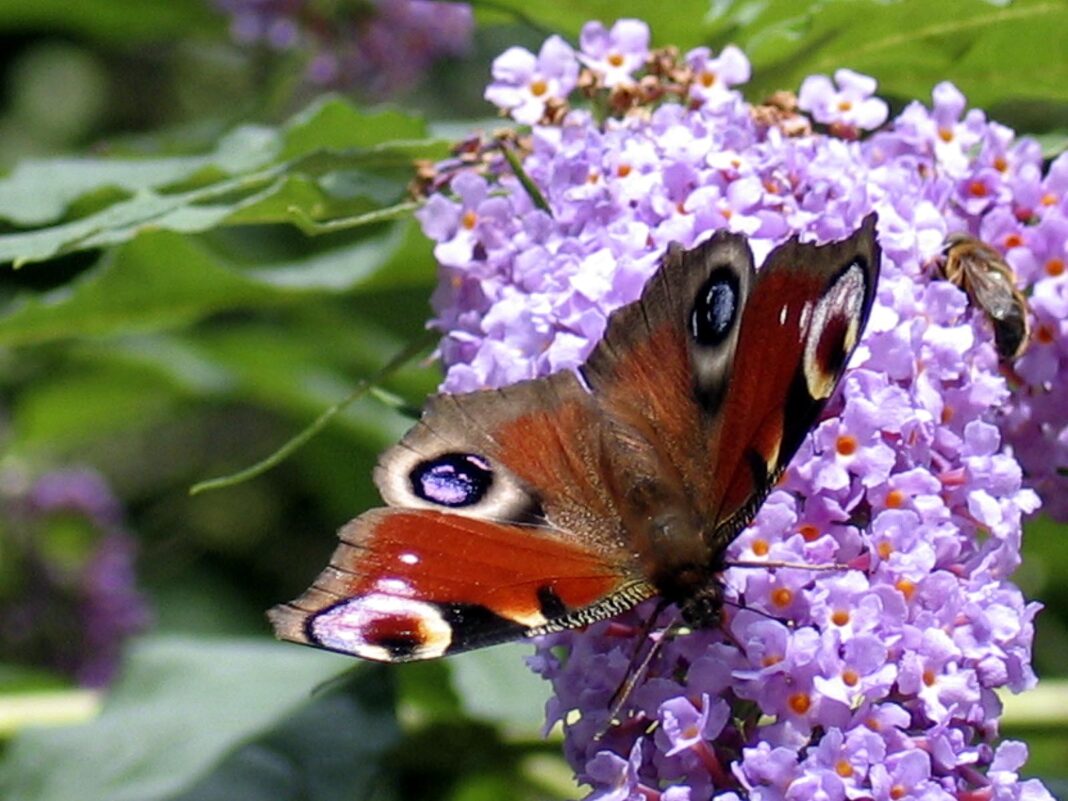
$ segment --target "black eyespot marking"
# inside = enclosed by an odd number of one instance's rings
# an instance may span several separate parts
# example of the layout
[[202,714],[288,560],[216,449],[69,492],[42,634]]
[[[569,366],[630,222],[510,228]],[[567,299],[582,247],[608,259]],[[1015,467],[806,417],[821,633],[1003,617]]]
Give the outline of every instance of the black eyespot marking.
[[771,467],[760,453],[753,448],[749,448],[744,452],[744,457],[750,472],[754,487],[758,493],[763,493],[769,483],[769,472]]
[[527,633],[528,627],[504,616],[481,604],[457,604],[441,604],[437,606],[443,617],[450,626],[454,636],[445,654],[462,651],[509,640],[513,640]]
[[565,616],[568,611],[567,607],[556,593],[552,586],[548,585],[543,585],[537,588],[537,597],[542,615],[548,619],[560,618]]
[[366,636],[366,644],[372,646],[384,649],[394,659],[402,659],[410,656],[425,644],[417,629],[408,631],[376,630],[374,626],[370,626]]
[[451,508],[456,508],[474,505],[483,499],[493,483],[493,475],[488,462],[476,454],[448,453],[432,460],[420,463],[410,474],[411,487],[416,496],[428,502]]
[[739,286],[737,275],[725,265],[716,269],[698,292],[690,317],[691,335],[697,344],[703,346],[714,346],[722,343],[731,331],[738,312]]

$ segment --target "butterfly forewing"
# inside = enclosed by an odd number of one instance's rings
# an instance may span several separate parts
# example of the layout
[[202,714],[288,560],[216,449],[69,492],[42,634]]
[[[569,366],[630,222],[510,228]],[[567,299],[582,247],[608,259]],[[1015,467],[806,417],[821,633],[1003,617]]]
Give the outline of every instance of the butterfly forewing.
[[800,243],[795,239],[774,249],[756,274],[746,237],[720,232],[694,250],[671,252],[638,301],[611,315],[604,339],[581,370],[607,414],[648,432],[659,458],[658,480],[668,484],[682,483],[692,504],[711,529],[720,531],[715,545],[721,549],[724,530],[732,537],[744,526],[817,417],[840,378],[872,305],[880,258],[873,215],[847,240],[824,245]]
[[[660,268],[647,283],[639,300],[614,312],[609,318],[604,336],[580,370],[605,413],[638,429],[645,429],[661,455],[660,475],[686,483],[694,497],[706,497],[712,490],[708,453],[694,444],[705,439],[703,433],[715,416],[731,375],[741,312],[754,273],[753,258],[744,236],[722,231],[694,249],[670,248]],[[700,327],[700,342],[694,329]]]
[[714,461],[715,486],[710,498],[713,519],[717,521],[716,546],[722,549],[751,519],[776,478],[787,465],[835,389],[858,342],[873,302],[881,255],[875,236],[875,219],[873,215],[847,240],[825,245],[806,244],[793,240],[773,250],[758,274],[741,321],[734,371],[719,418],[706,445]]

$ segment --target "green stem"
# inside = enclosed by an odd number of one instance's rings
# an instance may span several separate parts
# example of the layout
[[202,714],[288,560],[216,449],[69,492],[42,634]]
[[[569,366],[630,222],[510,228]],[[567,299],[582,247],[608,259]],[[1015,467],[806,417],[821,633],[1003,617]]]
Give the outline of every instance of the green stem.
[[502,142],[501,147],[502,152],[516,176],[536,207],[553,216],[550,206],[538,187],[525,171],[518,156],[506,143]]
[[189,489],[191,495],[232,486],[263,474],[280,463],[318,434],[329,422],[353,402],[374,389],[375,385],[396,371],[428,347],[437,336],[429,331],[411,342],[373,375],[359,382],[351,393],[322,412],[317,419],[299,433],[268,456],[247,468],[231,474],[199,482]]

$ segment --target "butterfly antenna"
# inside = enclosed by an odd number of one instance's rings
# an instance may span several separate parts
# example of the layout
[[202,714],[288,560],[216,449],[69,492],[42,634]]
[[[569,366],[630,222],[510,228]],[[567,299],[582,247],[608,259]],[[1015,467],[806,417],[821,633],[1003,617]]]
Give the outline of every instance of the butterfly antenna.
[[[745,603],[741,603],[724,598],[722,602],[724,606],[730,606],[740,610],[748,611],[763,616],[767,619],[786,624],[790,624],[791,621],[779,618],[765,611],[758,608],[745,605]],[[721,630],[730,637],[735,644],[741,647],[739,642],[733,638],[726,626],[721,626]]]
[[832,563],[814,564],[799,562],[746,560],[735,560],[722,563],[727,567],[754,568],[781,568],[798,569],[819,572],[826,572],[841,571],[853,569],[849,564],[836,562]]
[[[610,702],[608,718],[604,728],[593,737],[596,742],[603,738],[612,722],[617,718],[666,640],[663,636],[651,638],[651,634],[661,614],[672,602],[661,599],[650,616],[643,625],[623,680],[614,692]],[[677,612],[664,628],[665,632],[675,624],[678,618]],[[652,639],[650,646],[642,657],[643,646],[647,639]]]

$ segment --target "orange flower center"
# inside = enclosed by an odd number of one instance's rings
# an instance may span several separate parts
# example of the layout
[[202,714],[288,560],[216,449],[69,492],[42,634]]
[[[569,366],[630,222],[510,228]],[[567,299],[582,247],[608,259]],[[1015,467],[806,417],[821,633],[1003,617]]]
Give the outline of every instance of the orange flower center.
[[938,135],[941,140],[946,143],[953,141],[954,135],[952,129],[944,128],[939,128]]
[[835,766],[835,772],[842,778],[848,779],[854,775],[854,769],[850,763],[844,759],[838,761]]
[[838,453],[843,456],[851,456],[856,452],[858,445],[857,441],[855,437],[847,434],[839,436],[836,441],[836,449]]
[[536,97],[540,97],[546,94],[548,90],[548,83],[542,79],[536,79],[530,83],[529,88],[532,95]]
[[715,73],[704,71],[699,75],[698,79],[702,86],[706,88],[712,87],[717,82],[717,77]]
[[752,549],[755,555],[759,556],[763,556],[767,555],[770,549],[769,543],[763,539],[758,539],[753,542]]
[[608,56],[607,61],[611,67],[618,68],[624,65],[625,60],[622,54],[618,53],[613,53]]
[[811,700],[808,694],[804,693],[795,693],[790,696],[788,700],[788,705],[792,711],[799,715],[807,713],[811,706]]
[[859,682],[859,676],[856,671],[847,668],[842,674],[842,678],[845,685],[849,687],[855,687]]
[[793,596],[793,592],[789,589],[784,587],[780,587],[771,592],[771,600],[774,605],[782,608],[787,606],[792,602]]
[[769,654],[763,657],[761,661],[762,667],[770,667],[780,663],[784,658],[780,655]]
[[946,404],[943,408],[941,415],[941,422],[945,424],[949,423],[953,418],[955,414],[954,408]]
[[618,177],[623,178],[627,177],[631,173],[632,169],[631,165],[624,163],[617,165],[616,172]]
[[853,106],[852,101],[847,100],[843,100],[838,103],[838,110],[841,112],[847,112],[851,110]]
[[891,542],[884,540],[877,545],[877,551],[881,559],[887,560],[894,551],[893,547]]
[[1017,233],[1009,233],[1004,240],[1004,246],[1006,250],[1023,246],[1024,242],[1023,237]]
[[924,671],[922,678],[924,684],[929,687],[934,685],[936,679],[936,675],[933,670],[929,668]]
[[461,224],[466,230],[471,230],[476,226],[478,219],[477,215],[473,210],[468,210],[462,215]]
[[894,801],[898,801],[906,796],[907,790],[902,784],[894,784],[889,791],[889,797]]
[[890,509],[899,509],[904,505],[905,497],[904,493],[898,489],[893,489],[887,493],[886,500],[886,506]]
[[1057,277],[1063,274],[1065,269],[1064,259],[1056,258],[1048,260],[1045,266],[1045,270],[1048,275],[1052,277]]
[[1055,338],[1053,330],[1047,324],[1042,324],[1037,329],[1035,333],[1035,340],[1040,343],[1045,345],[1052,344]]
[[988,196],[988,188],[981,180],[974,180],[968,186],[968,192],[972,197],[981,198]]
[[1049,207],[1057,204],[1058,200],[1056,195],[1052,193],[1045,193],[1042,197],[1040,201],[1041,205]]
[[838,609],[833,612],[831,616],[831,621],[838,626],[843,626],[849,623],[851,618],[850,612],[848,610]]
[[799,532],[804,540],[811,543],[817,540],[820,536],[820,529],[816,526],[809,523],[799,525]]
[[903,594],[906,600],[911,600],[911,599],[915,592],[916,586],[913,582],[907,579],[899,579],[895,584],[895,588]]

